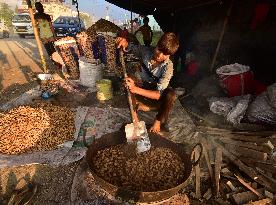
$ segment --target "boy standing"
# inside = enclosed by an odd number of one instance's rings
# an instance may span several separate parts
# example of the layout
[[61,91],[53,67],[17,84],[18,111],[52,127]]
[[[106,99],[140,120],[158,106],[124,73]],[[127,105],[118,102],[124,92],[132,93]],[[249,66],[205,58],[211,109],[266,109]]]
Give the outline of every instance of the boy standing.
[[150,46],[152,41],[153,33],[150,26],[148,25],[149,21],[149,18],[147,17],[146,16],[143,20],[144,25],[139,28],[134,34],[135,36],[140,30],[143,36],[144,45],[146,46]]
[[132,78],[128,77],[126,79],[126,84],[132,94],[133,104],[137,106],[137,110],[148,111],[153,109],[157,109],[158,113],[150,130],[151,132],[158,133],[160,132],[161,126],[167,122],[169,114],[172,110],[176,97],[175,91],[169,87],[169,82],[173,75],[173,64],[169,57],[177,51],[179,45],[179,41],[174,33],[165,33],[160,39],[155,49],[148,47],[142,46],[128,45],[126,38],[117,38],[118,48],[122,48],[125,52],[127,47],[131,51],[138,57],[142,59],[142,65],[139,71],[140,77],[142,81],[142,85],[140,87]]

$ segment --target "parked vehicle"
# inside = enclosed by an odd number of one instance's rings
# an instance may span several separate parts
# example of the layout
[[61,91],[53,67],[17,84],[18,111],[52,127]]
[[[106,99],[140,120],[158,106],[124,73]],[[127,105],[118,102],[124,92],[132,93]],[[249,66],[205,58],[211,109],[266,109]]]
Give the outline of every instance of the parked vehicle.
[[5,24],[4,20],[0,19],[0,38],[9,38],[9,30],[7,26]]
[[34,33],[32,25],[31,19],[28,13],[21,13],[23,14],[18,14],[13,17],[12,23],[14,31],[14,33],[19,35],[19,37],[24,38],[26,37],[24,36],[29,36],[34,35]]
[[81,20],[79,24],[79,20],[77,17],[61,16],[60,15],[54,22],[53,26],[57,37],[72,36],[74,37],[79,32],[85,29],[85,26],[82,20]]

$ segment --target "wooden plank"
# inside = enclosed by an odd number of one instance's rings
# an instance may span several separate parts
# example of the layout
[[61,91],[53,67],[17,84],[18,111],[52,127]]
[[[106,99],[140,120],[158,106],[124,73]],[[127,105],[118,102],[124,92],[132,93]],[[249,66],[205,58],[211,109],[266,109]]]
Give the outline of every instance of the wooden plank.
[[212,182],[213,180],[213,170],[211,164],[211,163],[208,152],[207,153],[208,148],[207,150],[208,145],[207,147],[207,142],[205,138],[202,137],[201,142],[203,146],[203,152],[204,158],[205,158],[209,173],[209,174]]
[[274,140],[268,137],[252,136],[239,135],[229,134],[222,134],[224,135],[220,137],[223,138],[230,138],[234,140],[237,140],[245,142],[263,143],[268,142],[266,141],[270,141]]
[[255,151],[257,150],[249,149],[244,147],[227,144],[226,143],[225,148],[229,150],[234,154],[237,156],[241,156],[256,159],[262,161],[266,161],[268,156],[268,154],[263,152]]
[[250,202],[244,205],[273,205],[273,203],[271,199],[269,198],[265,198],[267,199],[263,199],[258,201]]
[[[247,192],[236,193],[238,194],[233,194],[231,197],[234,203],[238,205],[244,204],[250,202],[250,201],[254,201],[259,199],[257,195],[250,191],[245,191]],[[263,188],[261,189],[257,189],[258,192],[264,194],[265,189]]]
[[276,174],[276,165],[274,164],[269,164],[263,163],[259,161],[255,161],[254,159],[250,158],[244,158],[242,157],[239,159],[249,166],[254,167],[257,169],[258,169],[268,172],[272,174]]
[[276,184],[276,179],[271,177],[272,176],[268,176],[268,174],[264,172],[264,171],[257,167],[256,168],[257,172],[267,179],[271,181],[272,183]]
[[276,184],[272,182],[272,181],[257,173],[253,168],[246,165],[237,157],[231,153],[227,150],[226,150],[224,146],[218,143],[212,138],[210,138],[210,139],[214,145],[221,148],[224,155],[225,156],[242,171],[258,183],[262,185],[268,189],[269,191],[276,192]]
[[240,131],[230,130],[218,128],[206,126],[198,126],[197,128],[200,130],[208,132],[208,131],[213,132],[219,133],[222,134],[227,134],[239,135],[248,136],[252,136],[256,137],[265,136],[269,137],[270,136],[275,139],[276,137],[275,133],[276,131],[276,130],[272,130],[268,131],[267,130],[259,131]]
[[215,161],[215,188],[216,186],[215,192],[215,196],[218,197],[219,195],[219,187],[220,175],[222,160],[222,149],[219,147],[216,148]]
[[241,184],[243,185],[248,189],[258,196],[260,198],[264,197],[263,196],[262,194],[250,186],[248,182],[247,184],[244,179],[241,177],[235,174],[235,175]]
[[[199,163],[196,167],[195,165],[195,170],[196,186],[196,198],[199,199],[201,198],[201,181],[200,176],[201,178],[200,173],[200,166]],[[200,155],[200,151],[199,151],[198,147],[196,147],[194,157],[195,155],[195,160],[197,160],[198,159]]]
[[219,205],[232,205],[227,201],[226,201],[221,198],[217,198],[216,200],[215,198],[215,202]]
[[245,157],[244,156],[240,156],[242,157],[239,157],[239,159],[246,163],[250,163],[250,167],[252,164],[258,163],[272,166],[276,164],[276,162],[273,161],[269,159],[265,161],[266,162],[257,159]]
[[[265,143],[258,143],[258,144],[255,142],[247,142],[236,140],[229,139],[225,138],[220,138],[220,142],[221,141],[225,144],[236,145],[247,148],[262,152],[264,152],[270,154],[271,154],[274,148],[274,147],[271,143],[270,147],[269,145],[261,145]],[[266,143],[270,142],[269,139]]]
[[212,191],[210,187],[205,193],[203,196],[204,199],[209,200],[212,196]]
[[237,188],[233,185],[231,181],[227,181],[227,183],[226,183],[231,190],[233,192],[237,191]]

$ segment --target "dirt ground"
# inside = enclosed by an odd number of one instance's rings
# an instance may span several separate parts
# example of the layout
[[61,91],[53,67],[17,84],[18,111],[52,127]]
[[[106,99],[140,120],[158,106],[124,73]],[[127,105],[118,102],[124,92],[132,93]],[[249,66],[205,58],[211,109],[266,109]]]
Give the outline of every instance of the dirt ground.
[[[15,189],[19,189],[23,187],[30,182],[33,184],[38,186],[38,189],[32,201],[32,204],[70,204],[71,188],[75,172],[78,166],[79,162],[77,162],[64,166],[57,167],[46,165],[30,165],[18,167],[1,169],[0,172],[1,189],[0,192],[0,204],[7,204],[8,201],[12,194]],[[5,183],[5,187],[1,186]]]

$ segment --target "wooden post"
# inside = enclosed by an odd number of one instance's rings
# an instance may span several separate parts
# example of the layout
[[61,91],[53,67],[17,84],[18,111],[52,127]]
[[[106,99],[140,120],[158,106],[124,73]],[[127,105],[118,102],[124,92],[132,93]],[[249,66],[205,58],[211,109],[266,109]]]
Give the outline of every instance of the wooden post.
[[203,154],[205,158],[209,173],[212,183],[214,179],[213,180],[214,175],[213,177],[213,171],[209,156],[208,152],[206,151],[208,150],[207,147],[207,141],[206,139],[202,137],[201,142],[203,145]]
[[228,23],[229,18],[233,7],[234,0],[232,0],[230,4],[230,6],[227,12],[227,14],[224,21],[223,26],[219,39],[216,49],[210,68],[210,72],[212,72],[217,58],[219,50],[220,50],[221,44],[225,33],[226,27]]
[[42,44],[39,34],[36,22],[34,16],[32,7],[31,2],[30,0],[26,0],[26,1],[28,5],[29,14],[31,18],[33,28],[36,41],[40,56],[41,60],[41,62],[44,73],[48,73],[48,70],[46,62],[43,51]]
[[219,197],[220,193],[219,189],[220,179],[220,174],[222,162],[222,149],[219,147],[216,148],[215,166],[215,189],[216,187],[215,192],[215,196],[218,197]]
[[[201,198],[201,177],[200,166],[199,164],[195,166],[195,170],[196,186],[196,198],[199,199]],[[195,150],[194,159],[196,160],[200,157],[200,153],[198,147]]]
[[131,34],[133,34],[133,0],[130,0],[131,2],[130,1],[131,5]]

